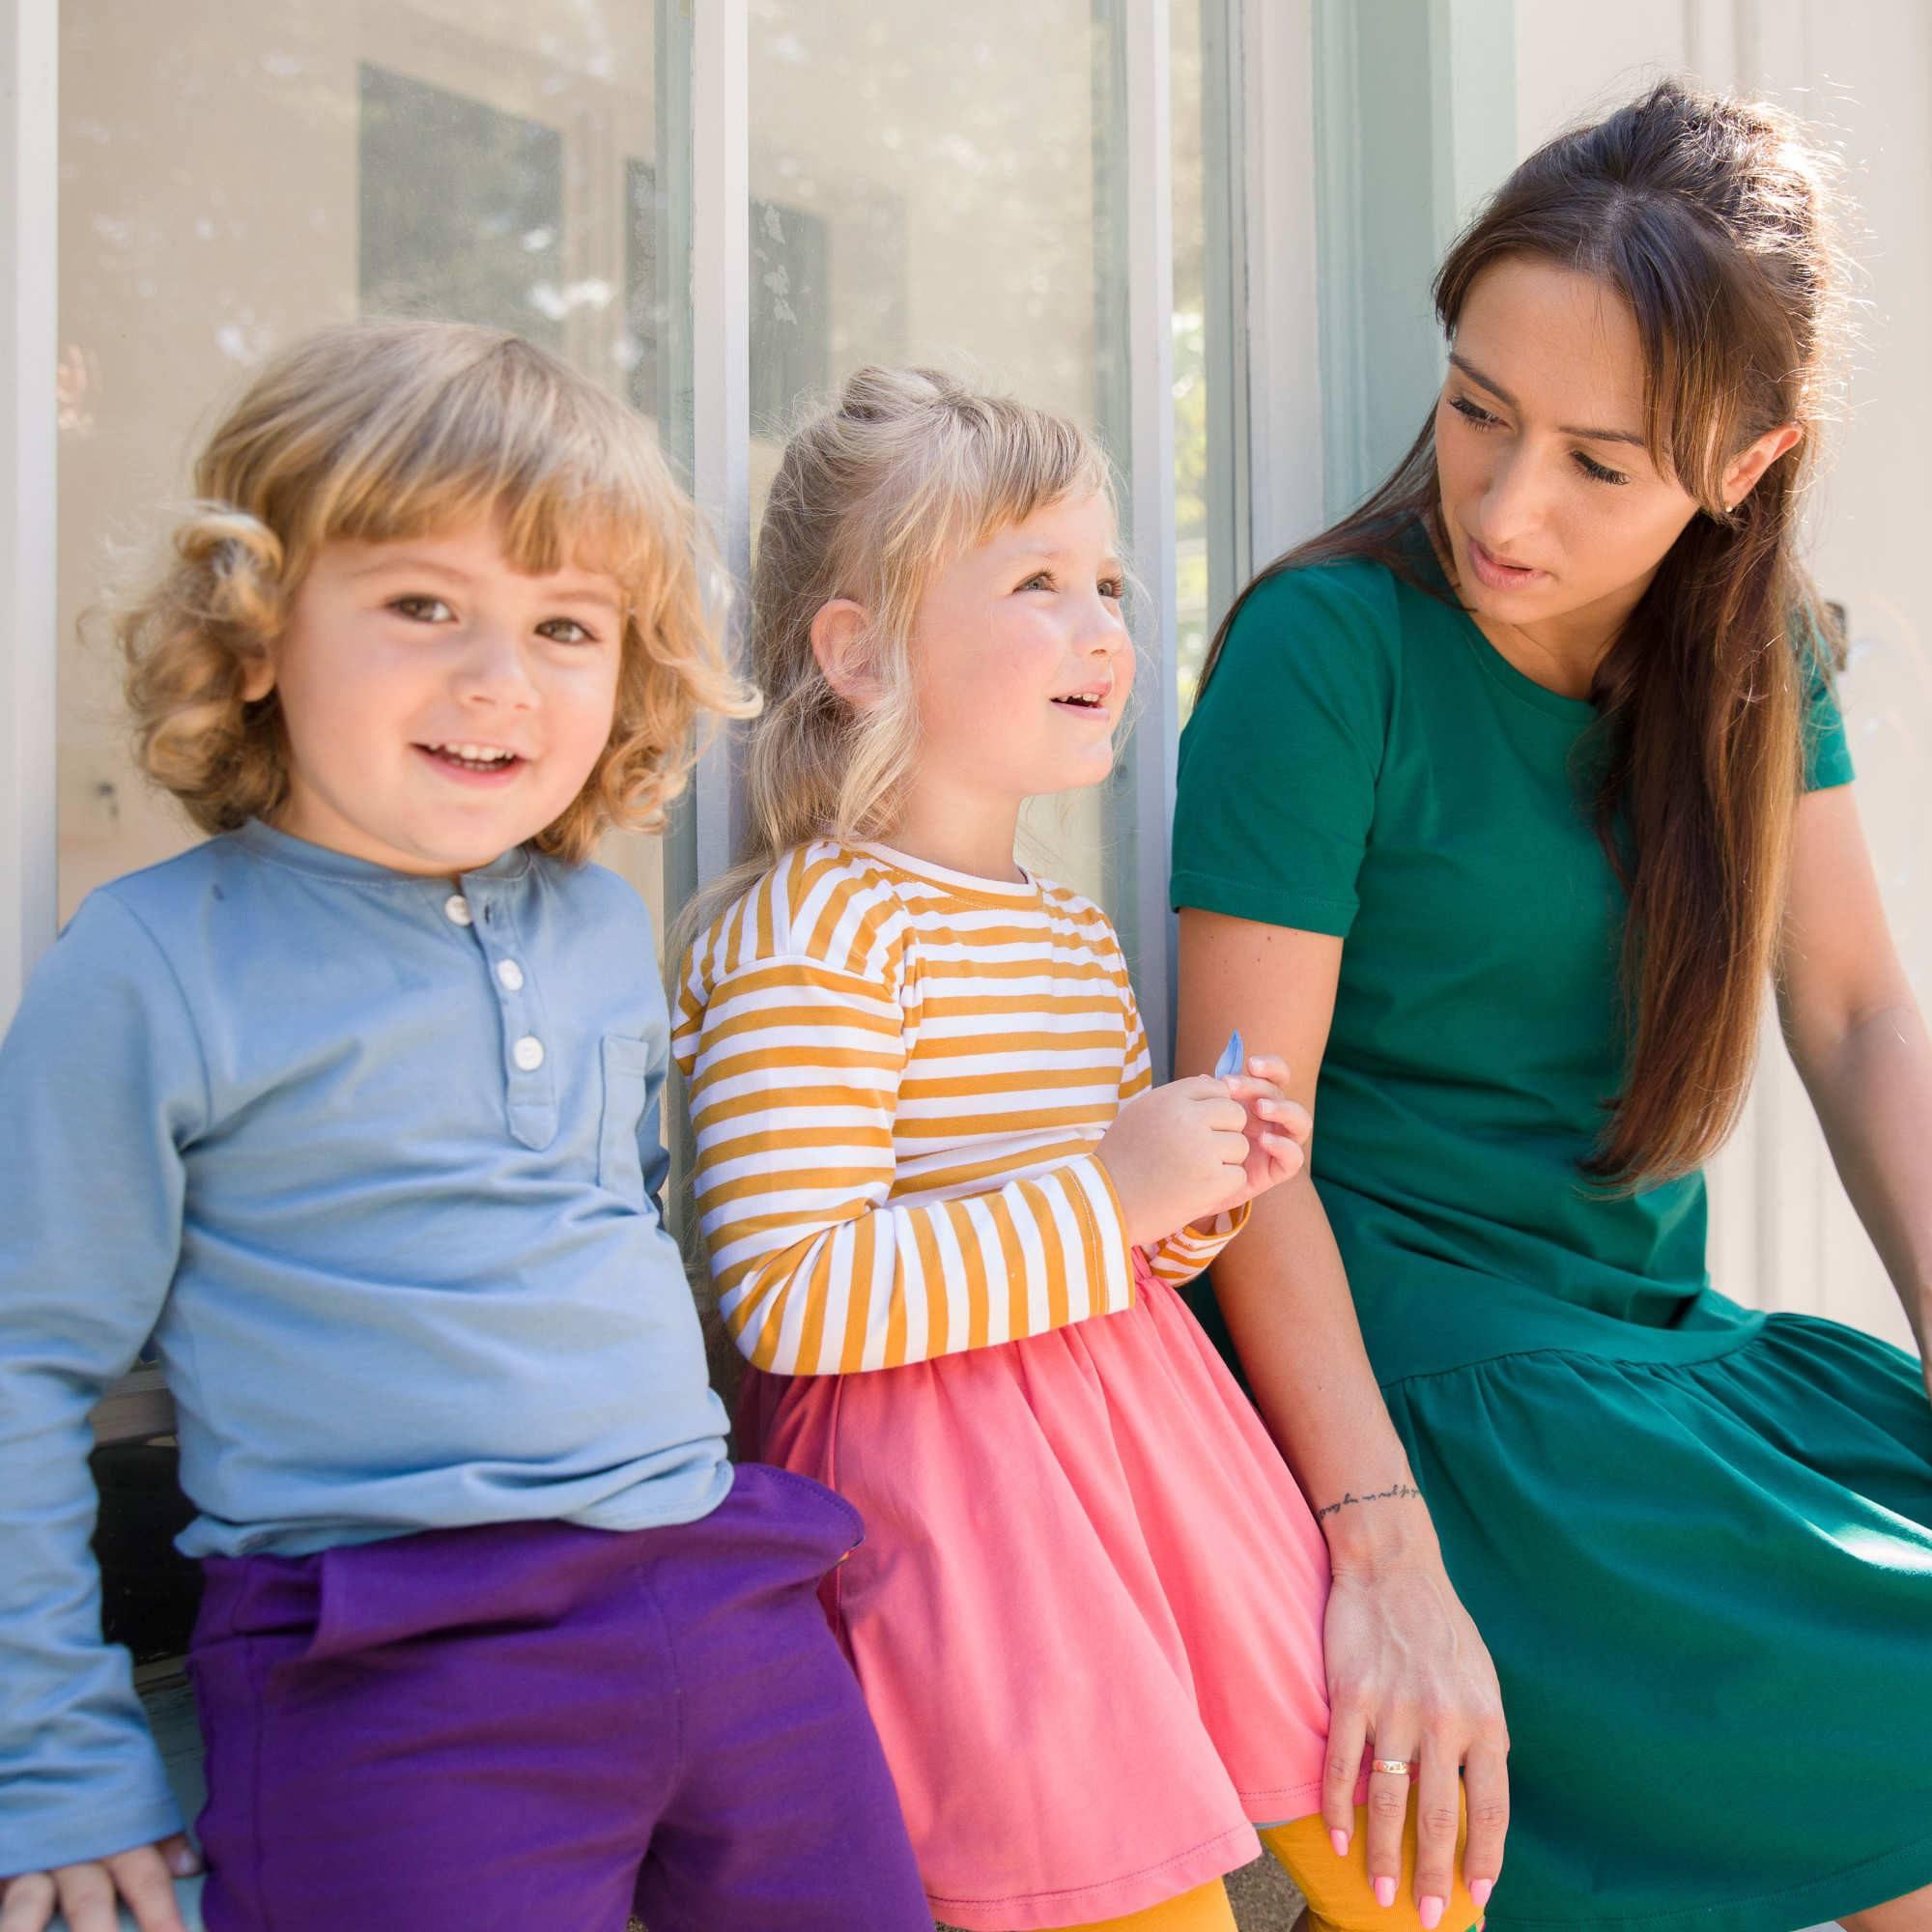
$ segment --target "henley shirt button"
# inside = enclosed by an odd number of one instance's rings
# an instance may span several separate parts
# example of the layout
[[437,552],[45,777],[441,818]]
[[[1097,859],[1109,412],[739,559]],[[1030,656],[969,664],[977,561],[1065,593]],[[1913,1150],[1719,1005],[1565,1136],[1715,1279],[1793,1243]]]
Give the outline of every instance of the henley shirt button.
[[513,1043],[512,1056],[515,1065],[522,1071],[532,1072],[542,1065],[545,1056],[545,1048],[537,1037],[526,1035]]
[[525,975],[519,963],[513,959],[504,958],[497,963],[496,972],[500,984],[508,991],[513,993],[521,990],[525,983]]
[[472,923],[472,913],[467,898],[461,893],[453,894],[444,901],[443,910],[447,919],[460,926],[469,926]]

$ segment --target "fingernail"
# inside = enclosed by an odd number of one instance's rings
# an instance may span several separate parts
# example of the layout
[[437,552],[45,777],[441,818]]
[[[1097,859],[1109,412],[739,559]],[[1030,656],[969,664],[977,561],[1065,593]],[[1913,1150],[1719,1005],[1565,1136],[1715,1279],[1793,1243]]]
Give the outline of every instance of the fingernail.
[[1350,1834],[1339,1829],[1331,1829],[1329,1835],[1332,1846],[1337,1858],[1347,1858],[1350,1847]]
[[1437,1895],[1426,1894],[1419,1900],[1419,1917],[1423,1932],[1434,1932],[1441,1918],[1445,1901]]
[[1388,1875],[1374,1879],[1374,1889],[1378,1905],[1387,1909],[1393,1905],[1396,1891],[1396,1880]]
[[1487,1879],[1481,1879],[1471,1883],[1468,1889],[1472,1899],[1480,1909],[1487,1907],[1492,1892],[1493,1881]]

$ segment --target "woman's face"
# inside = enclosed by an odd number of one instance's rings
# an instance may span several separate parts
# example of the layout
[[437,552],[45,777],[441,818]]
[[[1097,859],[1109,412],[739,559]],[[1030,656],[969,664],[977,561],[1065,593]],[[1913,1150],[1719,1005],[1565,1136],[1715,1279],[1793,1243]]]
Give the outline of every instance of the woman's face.
[[1589,274],[1528,256],[1504,259],[1478,275],[1463,303],[1435,420],[1440,508],[1463,600],[1482,616],[1519,627],[1600,618],[1613,630],[1631,611],[1699,505],[1677,481],[1653,466],[1642,440],[1644,372],[1635,320],[1623,299]]

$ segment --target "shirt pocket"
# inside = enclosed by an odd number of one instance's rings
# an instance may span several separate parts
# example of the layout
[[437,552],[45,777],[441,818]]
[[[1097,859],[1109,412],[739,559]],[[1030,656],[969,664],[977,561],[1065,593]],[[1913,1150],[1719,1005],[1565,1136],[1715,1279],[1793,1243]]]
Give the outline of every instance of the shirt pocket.
[[638,1135],[646,1101],[650,1050],[648,1040],[609,1035],[601,1041],[603,1093],[598,1152],[598,1184],[639,1210],[645,1207],[643,1169]]

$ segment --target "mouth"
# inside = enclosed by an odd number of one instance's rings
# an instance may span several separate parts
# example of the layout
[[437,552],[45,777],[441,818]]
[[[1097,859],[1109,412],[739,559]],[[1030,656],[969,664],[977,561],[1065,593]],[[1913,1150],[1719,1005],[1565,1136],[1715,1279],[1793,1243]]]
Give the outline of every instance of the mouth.
[[1092,716],[1104,716],[1110,692],[1090,690],[1058,696],[1050,700],[1057,708]]
[[521,754],[502,747],[469,741],[434,741],[416,744],[413,749],[431,763],[447,774],[472,780],[504,780],[519,770],[528,761]]
[[1471,567],[1478,580],[1492,589],[1511,590],[1528,587],[1547,580],[1548,573],[1541,569],[1501,558],[1465,533]]

